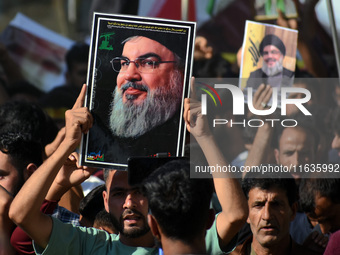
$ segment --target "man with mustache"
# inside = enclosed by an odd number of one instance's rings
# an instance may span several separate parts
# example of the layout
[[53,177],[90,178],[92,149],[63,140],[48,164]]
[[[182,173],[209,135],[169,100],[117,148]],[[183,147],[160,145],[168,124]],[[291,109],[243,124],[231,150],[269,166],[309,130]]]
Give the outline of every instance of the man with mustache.
[[141,192],[139,187],[135,186],[130,186],[128,183],[128,175],[126,171],[104,169],[104,177],[106,184],[106,189],[103,193],[104,203],[106,211],[110,213],[111,219],[114,226],[120,234],[120,242],[131,247],[131,243],[136,244],[133,246],[138,246],[143,242],[145,247],[153,247],[153,241],[152,234],[148,225],[147,219],[146,217],[148,213],[148,203],[146,197]]
[[278,255],[285,254],[290,255],[317,254],[296,243],[291,237],[289,233],[290,223],[295,217],[297,210],[298,190],[294,180],[289,173],[268,173],[264,174],[255,172],[249,172],[243,180],[242,185],[243,190],[248,200],[249,213],[247,221],[251,229],[252,234],[230,254],[252,254],[263,255],[274,254]]
[[[179,125],[179,116],[183,90],[185,50],[185,42],[176,42],[171,38],[158,35],[148,34],[129,37],[122,42],[123,48],[122,55],[111,60],[112,69],[118,73],[117,84],[113,93],[113,98],[109,115],[108,129],[103,132],[98,131],[95,123],[94,127],[90,132],[90,138],[93,143],[94,151],[101,151],[104,155],[104,161],[126,163],[128,156],[147,156],[165,152],[175,155],[178,146],[177,141]],[[100,120],[95,118],[98,124]]]
[[164,45],[152,39],[142,36],[134,36],[125,40],[122,56],[114,59],[111,62],[114,70],[119,71],[117,79],[117,86],[114,92],[114,98],[110,118],[110,129],[115,136],[135,138],[140,136],[171,118],[178,109],[182,98],[183,76],[183,71],[179,56]]
[[283,87],[292,86],[295,73],[283,67],[283,62],[286,52],[286,48],[284,44],[281,39],[277,36],[273,34],[267,34],[263,39],[259,47],[259,51],[261,55],[263,60],[262,67],[250,73],[250,75],[247,81],[247,87],[251,87],[257,89],[262,83],[271,85],[273,87]]

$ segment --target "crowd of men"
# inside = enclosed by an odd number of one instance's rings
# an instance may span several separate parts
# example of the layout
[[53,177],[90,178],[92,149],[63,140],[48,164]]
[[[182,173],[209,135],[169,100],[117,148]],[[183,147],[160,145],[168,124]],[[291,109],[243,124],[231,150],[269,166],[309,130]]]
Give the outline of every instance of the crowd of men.
[[[123,41],[123,54],[111,62],[113,70],[118,72],[112,107],[108,117],[112,140],[105,145],[120,150],[121,142],[115,144],[116,137],[138,140],[161,128],[173,128],[171,121],[176,112],[181,112],[190,140],[186,144],[186,158],[176,158],[155,169],[137,184],[129,182],[129,169],[98,169],[80,164],[77,150],[83,135],[90,131],[96,120],[84,103],[87,87],[83,82],[87,59],[81,58],[88,49],[88,45],[78,44],[68,54],[67,84],[42,97],[40,103],[9,100],[0,104],[0,255],[29,254],[257,254],[337,254],[339,249],[340,213],[339,183],[340,145],[340,109],[334,97],[321,98],[323,82],[294,82],[293,86],[305,88],[311,92],[311,100],[302,106],[291,107],[287,114],[297,125],[273,125],[268,121],[257,127],[229,124],[240,123],[242,118],[264,120],[263,116],[254,116],[249,112],[241,116],[233,115],[233,98],[229,90],[217,90],[224,104],[218,109],[208,103],[208,114],[203,114],[194,78],[191,84],[191,97],[184,99],[182,110],[183,57],[165,42],[140,34]],[[292,74],[280,66],[286,51],[275,36],[267,36],[260,45],[261,56],[269,63],[265,68],[265,83],[257,84],[253,99],[254,108],[264,111],[269,109],[274,85],[266,82],[273,75],[281,81]],[[208,178],[191,178],[194,165],[221,166],[249,167],[249,172],[232,171],[210,172]],[[104,183],[84,197],[81,184],[95,174]],[[203,38],[197,38],[197,53],[208,61],[214,54]],[[72,90],[71,106],[47,105],[55,98]],[[214,127],[212,119],[230,119],[226,125]],[[282,170],[269,173],[254,170],[262,167]],[[281,119],[279,110],[265,118]],[[303,106],[312,114],[307,116],[300,111]],[[289,98],[299,98],[303,95],[291,93]],[[57,110],[61,108],[65,114],[63,119]],[[160,140],[160,148],[166,148],[167,144]],[[339,84],[332,86],[334,94]],[[129,155],[129,149],[121,155]],[[271,54],[278,55],[268,60]]]

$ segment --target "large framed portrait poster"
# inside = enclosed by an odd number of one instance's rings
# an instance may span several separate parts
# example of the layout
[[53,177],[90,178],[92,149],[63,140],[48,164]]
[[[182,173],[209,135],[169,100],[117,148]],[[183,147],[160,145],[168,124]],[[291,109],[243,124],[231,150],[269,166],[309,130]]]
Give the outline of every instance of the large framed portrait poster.
[[193,57],[193,49],[196,25],[192,22],[110,14],[94,13],[89,59],[87,83],[88,87],[85,105],[89,108],[94,118],[94,124],[87,134],[83,135],[80,149],[82,165],[118,169],[127,167],[128,158],[134,156],[184,156],[185,127],[182,115],[184,98],[188,96]]

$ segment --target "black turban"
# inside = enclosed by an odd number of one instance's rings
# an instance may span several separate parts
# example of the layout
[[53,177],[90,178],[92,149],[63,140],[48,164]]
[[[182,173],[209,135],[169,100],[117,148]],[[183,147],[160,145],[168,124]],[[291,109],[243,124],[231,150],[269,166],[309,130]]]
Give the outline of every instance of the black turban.
[[142,36],[158,42],[167,48],[174,53],[178,55],[182,60],[186,58],[187,43],[186,41],[187,35],[183,34],[169,33],[160,32],[146,31],[140,31],[136,30],[132,36]]
[[260,44],[259,48],[261,56],[262,54],[263,56],[263,51],[264,47],[268,45],[272,45],[278,48],[282,54],[283,55],[285,55],[286,51],[285,45],[284,44],[280,38],[273,34],[269,34],[265,36]]

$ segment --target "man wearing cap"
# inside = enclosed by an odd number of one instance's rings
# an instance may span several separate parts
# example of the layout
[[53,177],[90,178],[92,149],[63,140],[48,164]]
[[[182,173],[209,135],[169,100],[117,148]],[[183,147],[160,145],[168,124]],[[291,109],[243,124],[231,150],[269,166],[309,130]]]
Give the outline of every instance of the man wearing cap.
[[90,135],[94,147],[105,155],[104,161],[124,163],[129,156],[140,155],[153,155],[157,153],[167,152],[176,153],[176,145],[179,123],[179,113],[182,99],[185,51],[186,47],[168,37],[164,38],[159,35],[148,34],[129,37],[122,42],[123,48],[121,56],[115,57],[110,61],[114,71],[118,72],[116,87],[113,93],[113,99],[109,115],[109,128],[104,133],[104,137],[99,135],[99,131],[93,129]]
[[250,73],[249,78],[247,82],[247,87],[251,87],[256,89],[262,84],[268,84],[273,87],[288,86],[292,86],[294,76],[294,72],[291,71],[283,67],[283,60],[286,53],[286,49],[284,44],[280,38],[273,34],[269,34],[265,36],[260,44],[259,49],[261,55],[263,59],[262,67]]

